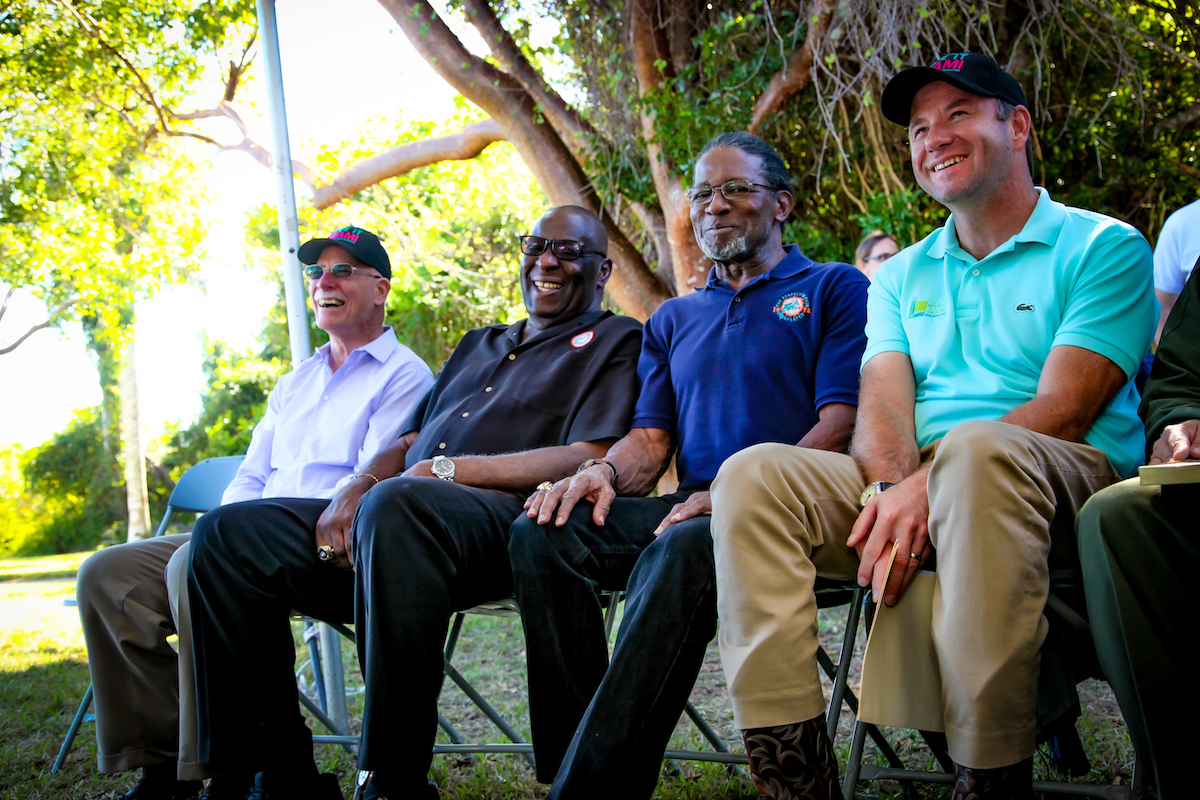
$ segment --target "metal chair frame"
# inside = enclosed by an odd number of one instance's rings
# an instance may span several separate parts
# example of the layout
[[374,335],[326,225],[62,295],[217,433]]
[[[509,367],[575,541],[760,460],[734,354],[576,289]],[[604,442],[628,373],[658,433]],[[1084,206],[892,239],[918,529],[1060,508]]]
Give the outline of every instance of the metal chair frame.
[[[433,754],[514,754],[523,756],[531,766],[535,765],[534,749],[451,663],[466,614],[511,617],[520,617],[515,600],[509,598],[456,613],[447,637],[444,653],[444,673],[508,739],[507,743],[470,743],[439,713],[439,725],[451,740],[449,744],[433,744]],[[825,608],[848,604],[849,608],[839,658],[836,664],[823,648],[818,648],[817,661],[834,684],[827,715],[827,727],[831,740],[835,736],[842,703],[846,703],[853,713],[857,713],[857,698],[848,685],[848,675],[854,652],[858,624],[867,591],[853,583],[819,580],[817,587],[818,607]],[[731,752],[719,735],[689,701],[684,711],[714,750],[667,749],[663,755],[664,759],[722,763],[733,766],[748,764],[745,753]],[[331,733],[314,735],[314,743],[336,744],[349,749],[357,745],[358,737],[349,735],[322,712],[319,701],[300,692],[301,701]],[[602,592],[607,598],[604,622],[606,634],[610,635],[615,620],[617,604],[623,599],[624,592]],[[876,730],[872,738],[900,765],[899,759],[882,736]],[[330,625],[353,642],[355,633],[344,625]]]
[[[844,800],[853,800],[857,782],[888,780],[902,782],[907,790],[912,783],[953,784],[953,763],[947,753],[930,744],[935,758],[943,772],[906,769],[889,745],[886,749],[880,746],[890,766],[884,767],[862,763],[862,759],[866,736],[870,734],[877,745],[887,745],[876,725],[856,720],[843,788]],[[1087,784],[1064,781],[1033,781],[1033,792],[1054,795],[1103,798],[1107,800],[1142,800],[1146,795],[1146,776],[1144,771],[1135,760],[1133,780],[1130,785],[1100,784]],[[1052,592],[1048,595],[1046,610],[1077,631],[1090,635],[1090,626],[1084,618],[1053,592],[1053,587],[1079,581],[1079,570],[1056,570],[1051,573]],[[874,604],[868,601],[868,631],[872,620]]]
[[[154,537],[163,536],[175,512],[204,513],[219,505],[225,489],[233,479],[244,455],[205,459],[190,467],[177,483],[171,494],[163,517],[154,533]],[[90,681],[51,770],[52,774],[59,771],[71,749],[82,724],[87,721],[94,721],[94,715],[88,713],[94,696],[93,687]],[[63,603],[69,607],[78,606],[73,597]]]

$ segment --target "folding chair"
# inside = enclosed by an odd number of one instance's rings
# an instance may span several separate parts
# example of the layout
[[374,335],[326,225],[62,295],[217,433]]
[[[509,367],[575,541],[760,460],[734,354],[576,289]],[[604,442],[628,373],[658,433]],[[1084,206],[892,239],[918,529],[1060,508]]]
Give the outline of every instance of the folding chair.
[[[171,494],[163,517],[153,536],[163,536],[175,512],[205,513],[219,505],[225,489],[233,479],[244,456],[239,455],[205,459],[189,468],[177,483]],[[90,682],[50,772],[55,773],[60,769],[72,747],[80,726],[89,717],[87,713],[93,699],[93,688]],[[68,606],[77,606],[73,598],[64,603]]]
[[[1046,612],[1051,622],[1051,634],[1043,648],[1039,706],[1047,687],[1068,677],[1072,692],[1077,681],[1089,676],[1101,677],[1094,656],[1088,622],[1064,597],[1081,603],[1082,593],[1079,570],[1051,571],[1051,591],[1047,599]],[[858,781],[892,780],[907,784],[912,783],[953,784],[953,763],[948,754],[944,734],[921,731],[942,772],[907,769],[889,746],[883,752],[890,765],[885,767],[861,763],[866,736],[870,734],[877,744],[887,744],[876,725],[856,720],[843,790],[845,800],[852,800]],[[1145,775],[1135,762],[1132,785],[1103,785],[1056,781],[1033,781],[1033,791],[1046,794],[1104,798],[1111,800],[1141,800],[1145,792]],[[1059,719],[1050,731],[1043,727],[1040,744],[1047,744],[1053,759],[1066,753],[1083,751],[1073,724],[1077,714]],[[1069,641],[1060,637],[1061,644],[1054,653],[1049,650],[1057,629],[1068,634]],[[1063,651],[1069,649],[1075,658],[1062,660]],[[867,604],[872,610],[874,605],[868,598]],[[872,623],[868,614],[868,631]]]

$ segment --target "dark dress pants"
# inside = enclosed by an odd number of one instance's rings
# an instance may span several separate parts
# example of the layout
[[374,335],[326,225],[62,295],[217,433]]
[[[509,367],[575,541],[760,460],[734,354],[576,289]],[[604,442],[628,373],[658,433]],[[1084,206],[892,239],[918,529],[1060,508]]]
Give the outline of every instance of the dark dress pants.
[[1197,530],[1196,511],[1200,488],[1193,485],[1156,487],[1140,485],[1135,477],[1098,492],[1086,503],[1076,521],[1090,624],[1101,666],[1117,697],[1141,766],[1148,769],[1157,784],[1158,797],[1164,800],[1195,796],[1190,737],[1181,733],[1200,716],[1200,704],[1193,685],[1195,672],[1194,630],[1195,606],[1193,589],[1200,566],[1200,537]]
[[[531,719],[540,781],[556,781],[549,797],[649,798],[657,783],[664,750],[683,710],[716,627],[715,584],[709,517],[703,515],[672,526],[656,539],[652,533],[673,506],[691,493],[680,493],[659,498],[617,498],[603,527],[591,522],[592,507],[588,503],[574,509],[565,527],[539,526],[523,514],[514,525],[510,548],[516,594],[521,608],[529,662]],[[624,615],[610,665],[596,589],[628,589]]]
[[294,670],[295,650],[289,619],[292,610],[333,622],[353,619],[353,573],[317,559],[314,527],[329,501],[304,499],[270,499],[221,506],[199,518],[191,540],[191,566],[188,581],[193,620],[201,761],[221,771],[256,766],[288,780],[301,781],[316,774],[309,731],[299,710]]
[[361,500],[355,522],[355,598],[359,656],[367,686],[359,767],[384,772],[388,797],[423,797],[437,725],[437,699],[443,679],[443,648],[450,618],[455,611],[512,595],[512,582],[507,550],[511,522],[523,511],[523,499],[430,478],[397,478],[378,483]]

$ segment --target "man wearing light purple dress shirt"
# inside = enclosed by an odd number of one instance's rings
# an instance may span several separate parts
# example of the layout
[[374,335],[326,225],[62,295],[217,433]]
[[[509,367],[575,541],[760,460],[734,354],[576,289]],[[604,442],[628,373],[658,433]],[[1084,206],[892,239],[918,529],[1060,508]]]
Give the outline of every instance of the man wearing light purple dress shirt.
[[[389,257],[374,234],[352,226],[306,243],[300,250],[318,326],[330,334],[330,341],[280,380],[268,398],[267,411],[254,430],[246,457],[223,496],[223,504],[276,497],[329,498],[378,452],[389,446],[404,432],[416,407],[434,383],[430,368],[383,325],[391,273]],[[208,770],[197,758],[195,691],[186,578],[190,534],[176,534],[105,548],[88,559],[79,572],[77,593],[94,687],[100,772],[109,773],[143,767],[142,779],[123,800],[173,800],[195,797]],[[179,655],[166,640],[174,631],[179,633]]]

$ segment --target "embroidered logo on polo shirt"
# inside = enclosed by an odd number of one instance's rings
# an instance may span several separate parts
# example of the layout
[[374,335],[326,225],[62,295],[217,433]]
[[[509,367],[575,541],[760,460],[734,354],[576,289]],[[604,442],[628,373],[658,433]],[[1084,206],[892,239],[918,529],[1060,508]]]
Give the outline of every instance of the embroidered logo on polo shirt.
[[1016,312],[1032,312],[1035,310],[1033,303],[1019,303],[1016,307]]
[[578,349],[584,347],[594,339],[594,331],[590,330],[583,333],[581,333],[572,338],[570,342],[571,346]]
[[944,301],[915,301],[911,304],[908,319],[919,317],[935,317],[940,316],[946,313],[948,309],[948,303]]
[[801,292],[792,292],[782,296],[772,309],[781,320],[792,321],[803,317],[812,311],[808,296]]

